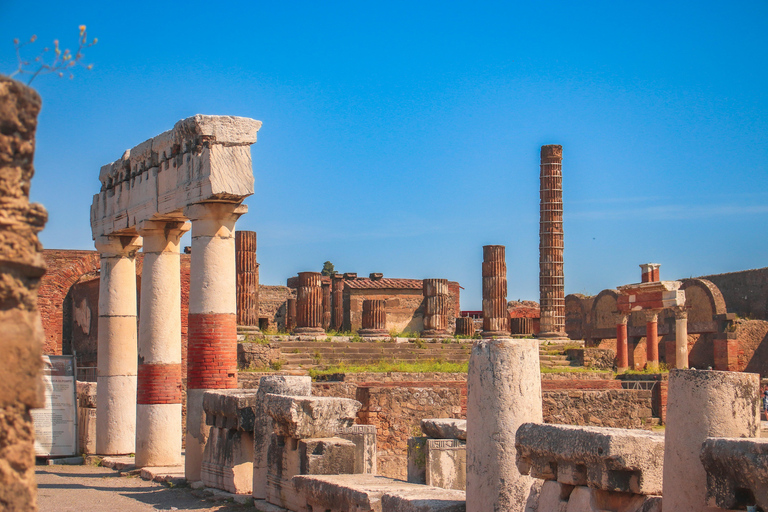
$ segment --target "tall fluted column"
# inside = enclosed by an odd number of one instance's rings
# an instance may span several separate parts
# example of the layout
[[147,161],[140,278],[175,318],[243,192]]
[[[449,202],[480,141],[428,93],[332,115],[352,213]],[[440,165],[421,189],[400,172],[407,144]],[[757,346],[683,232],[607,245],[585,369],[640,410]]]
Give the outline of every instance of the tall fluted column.
[[154,466],[169,466],[181,464],[182,409],[180,265],[180,237],[191,228],[189,223],[177,222],[145,221],[139,224],[138,231],[143,238],[143,263],[138,340],[138,368],[135,463],[137,467]]
[[98,325],[96,453],[103,455],[117,455],[135,453],[137,395],[137,317],[135,256],[143,241],[138,236],[110,236],[99,238],[94,242],[101,259],[101,271],[99,289],[99,310]]
[[688,368],[688,334],[687,321],[688,315],[687,310],[683,307],[679,307],[675,309],[676,327],[676,369],[684,369]]
[[362,328],[358,331],[360,335],[369,336],[383,336],[388,334],[386,327],[386,321],[385,300],[373,300],[369,299],[363,301],[362,308]]
[[540,184],[540,328],[539,337],[565,337],[565,315],[563,253],[563,242],[564,236],[563,225],[562,190],[562,145],[546,145],[541,147]]
[[448,291],[448,283],[446,279],[423,279],[423,292],[425,300],[424,323],[424,329],[422,334],[427,337],[447,337]]
[[507,308],[507,272],[505,258],[505,247],[501,245],[488,245],[483,247],[482,280],[483,336],[484,338],[509,336],[510,332],[509,314]]
[[295,333],[300,334],[318,335],[323,334],[322,321],[323,323],[323,294],[321,280],[321,274],[318,272],[300,272],[298,275],[298,283],[296,305],[297,315]]
[[331,276],[332,296],[332,315],[331,328],[337,331],[341,331],[343,327],[344,312],[343,307],[343,296],[344,282],[343,275],[339,274],[335,274]]
[[189,298],[189,322],[187,380],[187,413],[185,475],[187,480],[192,482],[201,480],[201,466],[203,450],[209,434],[210,427],[206,425],[202,404],[204,392],[211,389],[228,389],[237,387],[236,276],[235,253],[235,225],[238,218],[247,211],[247,206],[230,203],[201,203],[185,208],[185,214],[192,222],[192,245]]
[[617,348],[616,352],[617,364],[617,369],[622,370],[628,368],[628,335],[627,328],[628,316],[624,314],[621,318],[621,322],[617,324]]
[[237,283],[236,287],[237,303],[237,325],[250,327],[257,331],[259,323],[259,266],[257,262],[257,235],[255,231],[235,231],[235,247]]
[[648,313],[648,319],[646,325],[646,341],[647,363],[647,367],[658,367],[659,362],[658,337],[658,312],[652,311]]
[[322,324],[323,330],[327,331],[330,327],[332,314],[331,307],[331,282],[322,282],[322,299],[323,319]]

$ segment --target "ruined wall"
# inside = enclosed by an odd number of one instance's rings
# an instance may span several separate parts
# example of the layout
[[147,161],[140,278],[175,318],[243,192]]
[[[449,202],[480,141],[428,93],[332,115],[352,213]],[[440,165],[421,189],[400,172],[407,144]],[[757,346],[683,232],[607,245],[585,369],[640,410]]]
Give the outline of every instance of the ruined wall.
[[709,280],[718,287],[725,301],[729,313],[734,313],[743,318],[759,320],[768,320],[768,267],[759,269],[748,270],[714,275],[703,276],[699,278]]
[[34,473],[34,432],[29,409],[43,406],[43,391],[40,377],[42,344],[44,339],[37,307],[37,292],[39,280],[45,271],[45,265],[37,235],[46,222],[47,213],[41,205],[29,203],[30,182],[34,173],[33,163],[37,117],[42,103],[36,92],[8,78],[0,77],[0,324],[3,356],[0,360],[0,480],[0,511],[37,511],[37,492]]
[[545,422],[552,423],[574,425],[584,425],[623,428],[642,428],[650,425],[649,421],[653,414],[652,391],[648,390],[561,390],[561,391],[543,391],[543,410]]
[[81,281],[72,286],[65,302],[62,307],[69,314],[64,315],[65,321],[64,328],[67,332],[62,333],[62,353],[71,354],[74,350],[77,354],[77,363],[79,367],[95,367],[97,363],[98,315],[99,279],[95,278],[89,280]]
[[267,319],[267,330],[284,331],[285,327],[286,308],[285,304],[288,298],[295,298],[296,294],[296,290],[285,286],[273,286],[259,285],[259,319],[263,318]]
[[405,332],[419,332],[423,330],[423,317],[424,313],[423,296],[421,290],[411,290],[381,289],[369,290],[344,288],[345,317],[345,329],[355,332],[362,327],[362,304],[364,300],[384,300],[387,319],[387,329],[391,331]]

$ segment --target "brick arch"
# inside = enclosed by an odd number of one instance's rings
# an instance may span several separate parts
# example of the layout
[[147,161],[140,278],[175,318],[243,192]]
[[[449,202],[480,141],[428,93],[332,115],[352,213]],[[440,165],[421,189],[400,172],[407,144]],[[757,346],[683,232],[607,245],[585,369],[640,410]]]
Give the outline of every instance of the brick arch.
[[41,280],[38,289],[38,307],[42,319],[45,338],[43,352],[49,355],[58,355],[62,354],[63,338],[63,328],[66,299],[72,286],[88,275],[96,273],[100,268],[100,261],[98,253],[94,251],[62,250],[44,250],[43,254],[47,267],[46,273]]
[[714,321],[714,316],[726,313],[726,306],[724,298],[718,287],[710,281],[705,279],[696,278],[684,280],[681,288],[685,293],[686,299],[685,305],[688,311],[688,323],[701,323]]
[[616,289],[607,289],[602,291],[596,296],[591,309],[591,319],[592,325],[594,330],[605,329],[615,329],[617,322],[618,309],[616,304],[619,294]]
[[581,294],[570,294],[565,297],[565,329],[569,338],[579,340],[584,338],[585,327],[587,312],[584,302],[585,296]]

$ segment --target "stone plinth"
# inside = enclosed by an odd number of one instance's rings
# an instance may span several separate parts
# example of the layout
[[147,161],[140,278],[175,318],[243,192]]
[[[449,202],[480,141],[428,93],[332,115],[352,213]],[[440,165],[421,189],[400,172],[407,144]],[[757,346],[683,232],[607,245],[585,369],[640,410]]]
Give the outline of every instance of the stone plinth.
[[257,261],[257,232],[238,230],[235,234],[236,273],[237,279],[236,287],[237,301],[237,325],[258,328],[259,322],[259,265]]
[[375,300],[365,299],[362,305],[362,328],[357,332],[362,336],[385,336],[389,334],[386,328],[386,321],[385,300]]
[[466,420],[456,419],[423,419],[421,423],[421,428],[426,437],[416,437],[408,439],[408,481],[447,489],[466,490]]
[[585,486],[606,491],[647,495],[659,495],[662,491],[662,480],[664,445],[664,436],[638,430],[526,423],[518,429],[516,438],[517,466],[521,473],[545,480],[556,480],[564,485]]
[[474,319],[467,317],[456,317],[456,329],[455,334],[458,336],[465,336],[469,337],[474,336],[475,332],[475,328]]
[[206,424],[211,427],[209,437],[204,449],[201,467],[201,480],[207,486],[238,494],[251,494],[253,481],[253,449],[254,445],[253,430],[255,419],[255,408],[257,401],[257,392],[253,390],[221,390],[205,392],[202,405],[206,415]]
[[449,292],[448,287],[448,281],[445,279],[423,279],[423,292],[425,304],[424,315],[424,329],[421,334],[426,337],[447,337],[447,321]]
[[482,282],[483,337],[495,337],[508,336],[510,332],[509,315],[507,308],[507,273],[505,257],[505,247],[501,245],[489,245],[483,247]]
[[515,433],[520,425],[530,422],[543,423],[540,365],[539,360],[539,341],[532,339],[479,340],[473,347],[470,358],[468,376],[467,433],[467,511],[483,512],[494,510],[524,511],[534,479],[520,473],[516,465]]
[[707,474],[707,489],[706,504],[710,507],[723,510],[742,509],[746,506],[756,505],[764,510],[768,510],[768,439],[708,438],[703,444],[700,456],[703,466]]
[[539,262],[540,268],[539,278],[540,294],[540,330],[539,337],[550,338],[565,337],[565,308],[563,254],[564,240],[562,194],[562,145],[546,145],[541,147],[540,178],[540,244],[539,248],[540,258]]
[[668,391],[666,436],[663,476],[664,509],[679,512],[699,512],[705,507],[707,492],[707,474],[700,458],[702,446],[708,437],[734,437],[753,438],[758,435],[759,421],[759,374],[697,370],[672,370],[670,374]]
[[298,275],[298,283],[296,303],[296,327],[293,331],[298,334],[321,334],[324,332],[323,327],[323,294],[321,276],[320,272],[300,272]]

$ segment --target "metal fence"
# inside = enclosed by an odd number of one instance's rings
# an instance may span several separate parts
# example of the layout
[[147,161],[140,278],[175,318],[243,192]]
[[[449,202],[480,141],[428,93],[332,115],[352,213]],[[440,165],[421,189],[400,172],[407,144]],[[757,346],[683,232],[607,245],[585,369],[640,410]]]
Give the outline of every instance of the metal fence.
[[77,367],[76,380],[83,382],[97,382],[97,367]]

